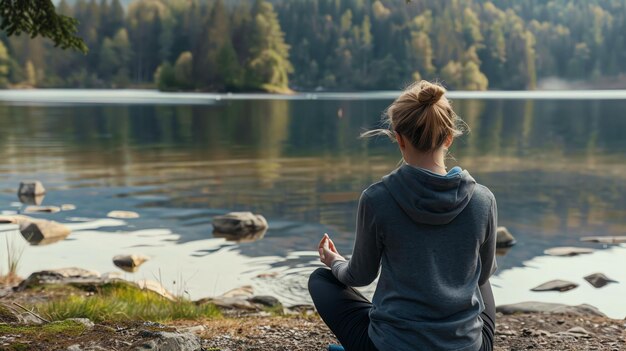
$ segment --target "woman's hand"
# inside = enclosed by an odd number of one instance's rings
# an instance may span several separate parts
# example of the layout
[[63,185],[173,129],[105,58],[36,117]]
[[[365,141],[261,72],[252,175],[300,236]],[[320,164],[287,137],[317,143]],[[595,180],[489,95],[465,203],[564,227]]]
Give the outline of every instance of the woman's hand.
[[339,260],[345,261],[345,258],[340,255],[337,250],[333,242],[326,233],[325,233],[319,244],[318,251],[319,251],[320,261],[326,265],[326,266],[331,267],[334,261]]

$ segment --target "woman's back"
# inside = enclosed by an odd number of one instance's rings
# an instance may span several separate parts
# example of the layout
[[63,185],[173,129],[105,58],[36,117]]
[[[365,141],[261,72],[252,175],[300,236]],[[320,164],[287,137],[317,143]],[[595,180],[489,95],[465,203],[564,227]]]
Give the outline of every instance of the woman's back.
[[[309,290],[319,313],[347,350],[453,350],[462,351],[492,350],[495,324],[495,306],[489,278],[496,268],[495,253],[497,214],[495,198],[487,188],[477,184],[468,172],[457,167],[447,173],[444,161],[453,142],[464,130],[464,124],[454,112],[440,85],[422,81],[409,86],[387,109],[387,128],[365,132],[362,136],[387,135],[397,142],[405,164],[364,191],[359,202],[355,243],[352,257],[348,261],[339,254],[329,236],[325,234],[319,245],[320,260],[333,271],[317,268],[309,278]],[[381,272],[372,303],[351,287],[367,285],[374,280]]]
[[382,268],[370,315],[371,321],[369,335],[380,349],[476,350],[480,347],[482,323],[479,316],[484,307],[478,286],[486,281],[495,268],[493,245],[482,245],[489,240],[495,240],[495,199],[488,189],[476,183],[467,171],[447,176],[441,176],[408,165],[404,165],[378,183],[374,184],[363,193],[372,214],[374,233],[362,233],[366,235],[375,235],[382,252]]

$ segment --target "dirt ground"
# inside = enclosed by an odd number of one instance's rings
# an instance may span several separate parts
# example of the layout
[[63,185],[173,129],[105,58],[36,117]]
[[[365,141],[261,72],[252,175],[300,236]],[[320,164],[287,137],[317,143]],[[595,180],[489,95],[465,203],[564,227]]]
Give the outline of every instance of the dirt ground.
[[[338,342],[317,316],[293,316],[291,317],[258,317],[224,318],[201,321],[177,321],[164,326],[144,322],[100,324],[77,335],[60,333],[53,337],[8,333],[0,327],[0,350],[65,350],[72,345],[80,345],[82,349],[107,350],[133,350],[146,337],[141,331],[145,329],[171,331],[176,329],[195,333],[202,338],[203,349],[215,351],[320,351],[325,350],[328,344]],[[599,317],[585,317],[551,314],[519,314],[521,315],[499,316],[494,350],[616,350],[626,350],[626,325],[624,320],[615,320]]]

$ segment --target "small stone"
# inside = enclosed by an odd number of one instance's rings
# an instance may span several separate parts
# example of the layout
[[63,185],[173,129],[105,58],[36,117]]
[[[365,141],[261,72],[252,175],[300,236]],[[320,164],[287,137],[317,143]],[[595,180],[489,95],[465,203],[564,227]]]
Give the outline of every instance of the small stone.
[[18,221],[20,225],[20,231],[23,237],[32,245],[44,245],[53,243],[65,239],[72,231],[66,226],[58,222],[39,219],[25,218]]
[[207,328],[203,325],[196,325],[198,326],[194,326],[181,328],[177,329],[181,332],[186,333],[191,333],[198,334],[204,332],[206,329]]
[[249,299],[250,302],[268,307],[277,307],[282,305],[278,299],[272,296],[260,295],[262,296],[255,296]]
[[24,209],[23,213],[56,213],[61,211],[61,208],[60,208],[56,206],[28,206]]
[[278,277],[278,273],[276,272],[272,272],[268,273],[261,273],[256,276],[256,278],[265,279]]
[[43,185],[40,181],[32,180],[22,181],[19,186],[18,195],[34,196],[41,195],[45,195],[46,191]]
[[194,334],[190,333],[166,332],[156,332],[144,330],[139,332],[139,336],[151,340],[139,342],[140,343],[133,345],[132,350],[147,350],[170,351],[197,351],[202,349],[202,346],[200,338]]
[[553,280],[542,284],[536,287],[531,289],[531,291],[539,292],[548,291],[556,291],[563,292],[571,290],[579,286],[577,284],[572,282],[561,280]]
[[577,326],[570,329],[566,332],[577,335],[584,338],[589,338],[593,336],[593,334],[589,332],[585,329],[581,327]]
[[122,219],[135,219],[140,217],[138,213],[130,211],[112,211],[107,214],[107,217],[111,218]]
[[609,278],[605,275],[601,273],[595,273],[584,277],[584,279],[596,288],[600,288],[610,283],[615,283],[618,282],[614,280]]
[[513,235],[510,233],[506,227],[498,227],[496,233],[497,234],[496,245],[499,249],[500,248],[510,247],[516,244],[517,242]]
[[626,243],[626,236],[592,236],[588,237],[584,237],[580,239],[581,241],[586,242],[591,242],[607,244],[613,244]]
[[123,270],[127,272],[136,272],[139,268],[140,265],[149,260],[149,257],[141,254],[133,254],[129,255],[118,255],[113,258],[114,265]]
[[175,300],[175,296],[162,286],[159,282],[151,280],[140,280],[135,283],[142,289],[149,290],[154,292],[168,299],[173,301]]
[[253,295],[253,287],[249,285],[245,285],[234,289],[232,289],[220,295],[219,297],[242,297],[247,299],[252,297]]
[[575,247],[556,247],[544,251],[544,254],[552,256],[574,256],[582,254],[589,254],[595,251],[589,248]]

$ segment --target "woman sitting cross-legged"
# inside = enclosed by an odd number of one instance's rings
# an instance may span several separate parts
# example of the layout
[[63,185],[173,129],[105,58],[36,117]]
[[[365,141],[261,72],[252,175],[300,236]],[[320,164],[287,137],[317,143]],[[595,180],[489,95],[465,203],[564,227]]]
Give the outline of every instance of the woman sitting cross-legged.
[[[309,278],[309,292],[320,315],[347,351],[455,350],[460,351],[492,350],[495,324],[495,306],[489,279],[496,269],[495,253],[497,218],[496,200],[489,189],[477,183],[467,170],[455,167],[447,171],[444,162],[447,152],[455,137],[461,135],[463,123],[455,114],[440,85],[422,81],[407,88],[387,110],[390,129],[370,131],[365,136],[384,133],[393,137],[398,143],[404,162],[402,166],[369,187],[362,193],[358,207],[355,245],[350,260],[346,260],[338,253],[332,240],[326,233],[319,244],[320,260],[332,269],[318,268]],[[379,276],[373,300],[369,301],[353,288],[371,284]]]

